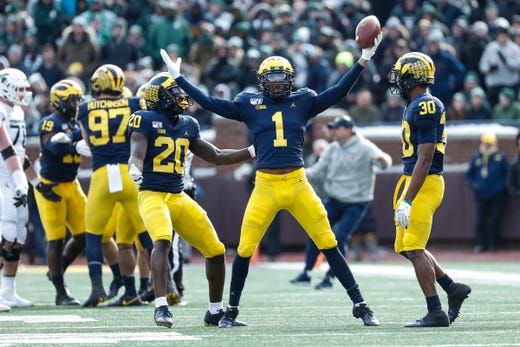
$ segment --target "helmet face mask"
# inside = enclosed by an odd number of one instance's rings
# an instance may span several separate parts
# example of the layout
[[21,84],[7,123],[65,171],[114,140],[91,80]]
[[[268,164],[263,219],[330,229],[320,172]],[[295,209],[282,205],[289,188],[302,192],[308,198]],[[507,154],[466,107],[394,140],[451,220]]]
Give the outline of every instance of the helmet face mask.
[[93,74],[90,80],[90,86],[92,95],[96,97],[101,94],[107,94],[117,96],[122,95],[125,83],[125,77],[123,71],[118,66],[111,64],[105,64],[98,68]]
[[12,68],[8,68],[0,71],[0,97],[15,105],[21,106],[25,106],[29,105],[32,99],[32,91],[31,86],[25,74],[20,70]]
[[61,80],[52,86],[50,93],[50,100],[52,105],[56,108],[58,112],[71,119],[76,116],[77,108],[80,102],[83,101],[83,93],[78,83],[74,81],[70,80]]
[[391,71],[389,77],[389,81],[392,85],[391,90],[392,94],[397,94],[406,99],[410,99],[410,93],[413,88],[418,85],[429,85],[434,84],[435,78],[435,67],[433,62],[430,57],[422,53],[416,52],[411,52],[405,54],[398,59]]
[[146,85],[143,92],[143,98],[145,99],[148,109],[155,110],[161,110],[165,111],[169,114],[177,115],[183,113],[185,109],[189,107],[192,103],[191,99],[177,84],[167,73],[160,73],[152,78]]
[[288,96],[291,92],[295,76],[293,67],[287,59],[279,56],[272,56],[265,59],[261,64],[257,72],[258,85],[263,94],[275,100],[280,100]]

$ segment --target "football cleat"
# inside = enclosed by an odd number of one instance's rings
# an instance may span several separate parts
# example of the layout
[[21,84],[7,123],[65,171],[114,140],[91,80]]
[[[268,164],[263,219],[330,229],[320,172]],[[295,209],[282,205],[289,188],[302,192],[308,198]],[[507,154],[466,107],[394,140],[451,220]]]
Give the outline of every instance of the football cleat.
[[155,298],[153,284],[150,284],[146,290],[138,294],[141,296],[141,300],[146,302],[150,302],[154,301]]
[[108,300],[108,296],[105,291],[103,287],[98,287],[100,288],[94,288],[91,293],[88,299],[84,302],[83,307],[95,307],[100,303],[105,302]]
[[452,292],[448,296],[448,315],[450,323],[454,322],[458,316],[460,311],[461,305],[471,292],[471,288],[467,285],[462,283],[454,283],[450,286],[454,288]]
[[120,277],[114,277],[110,285],[109,289],[108,298],[110,299],[116,297],[120,288],[123,286],[123,283]]
[[182,299],[178,293],[174,292],[168,292],[170,293],[166,293],[166,297],[168,305],[171,306],[177,305],[181,303]]
[[377,318],[373,315],[373,311],[370,309],[366,303],[362,303],[357,305],[354,305],[353,310],[353,316],[356,318],[360,318],[362,319],[365,326],[379,326],[380,324]]
[[11,308],[26,307],[32,307],[33,303],[30,301],[20,297],[16,293],[12,293],[8,294],[3,293],[0,297],[0,303],[7,306]]
[[55,301],[56,305],[73,306],[80,305],[80,302],[76,299],[72,297],[67,293],[63,293],[65,294],[57,294],[56,297]]
[[172,317],[172,313],[169,311],[168,306],[164,305],[159,307],[155,308],[154,314],[154,318],[156,325],[171,328],[173,324]]
[[11,310],[10,306],[0,303],[0,312],[9,312]]
[[415,322],[404,325],[404,327],[413,327],[411,328],[420,327],[448,327],[450,324],[449,318],[445,312],[439,309],[435,311],[429,312],[421,319],[415,321]]
[[113,302],[108,304],[107,306],[113,307],[117,307],[117,306],[121,307],[132,306],[142,306],[147,304],[147,301],[146,303],[142,301],[140,296],[138,295],[132,298],[129,298],[125,296],[127,295],[122,295],[119,299]]
[[218,313],[212,314],[211,314],[209,310],[207,311],[206,312],[204,318],[204,325],[207,326],[218,326],[219,321],[224,314],[224,310],[222,309],[217,312]]
[[239,313],[239,309],[237,308],[232,308],[228,307],[224,313],[222,315],[218,322],[218,327],[221,328],[229,328],[237,326],[247,326],[247,323],[236,320],[237,317]]
[[319,290],[326,289],[332,289],[333,287],[333,280],[331,277],[327,276],[320,282],[320,283],[315,286],[315,289]]
[[311,282],[311,278],[304,272],[295,277],[294,279],[290,280],[290,283],[298,285],[309,286]]

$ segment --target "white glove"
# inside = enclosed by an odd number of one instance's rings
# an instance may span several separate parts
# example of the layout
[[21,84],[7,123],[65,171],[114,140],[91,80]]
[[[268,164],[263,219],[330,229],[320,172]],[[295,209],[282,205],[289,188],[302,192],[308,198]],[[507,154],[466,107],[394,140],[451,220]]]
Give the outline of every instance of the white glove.
[[28,183],[25,174],[20,170],[15,170],[11,175],[15,184],[15,189],[14,206],[17,207],[23,206],[27,206]]
[[410,225],[410,221],[411,203],[406,200],[402,200],[395,212],[395,221],[396,219],[398,225],[405,229],[409,227]]
[[251,158],[255,158],[256,156],[256,152],[254,146],[255,145],[251,145],[247,148],[251,157]]
[[137,167],[134,163],[131,163],[129,169],[129,175],[133,182],[136,184],[140,185],[142,182],[143,178],[142,173]]
[[161,49],[160,52],[162,58],[168,69],[168,72],[174,80],[180,76],[180,69],[181,61],[182,61],[181,57],[178,57],[175,63],[172,61],[167,52],[163,49]]
[[58,132],[50,138],[51,143],[52,142],[63,143],[68,143],[72,142],[72,139],[63,132]]
[[374,43],[373,46],[370,47],[365,49],[362,49],[361,58],[365,60],[369,61],[375,53],[379,44],[381,43],[383,35],[382,36],[382,31],[378,36],[378,37],[374,39]]
[[89,146],[83,138],[82,140],[78,141],[75,146],[77,153],[83,156],[88,157],[92,157],[92,153],[91,152]]

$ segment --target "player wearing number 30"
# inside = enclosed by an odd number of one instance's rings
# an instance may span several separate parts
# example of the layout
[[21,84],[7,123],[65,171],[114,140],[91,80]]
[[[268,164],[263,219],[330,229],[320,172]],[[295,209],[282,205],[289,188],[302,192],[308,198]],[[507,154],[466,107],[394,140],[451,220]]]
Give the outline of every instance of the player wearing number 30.
[[206,213],[193,199],[183,192],[184,184],[183,179],[188,150],[205,160],[218,165],[232,164],[247,160],[254,156],[252,148],[236,150],[217,148],[200,137],[198,122],[193,117],[180,114],[189,106],[191,100],[178,86],[167,73],[160,73],[149,81],[144,91],[144,95],[149,111],[139,111],[132,115],[129,125],[131,136],[130,176],[139,185],[139,209],[144,222],[152,237],[154,244],[151,260],[152,274],[154,282],[155,306],[154,318],[157,325],[169,327],[173,324],[165,296],[168,271],[168,254],[170,252],[173,229],[183,239],[200,251],[206,259],[206,272],[209,288],[209,308],[204,318],[205,325],[216,325],[224,313],[222,299],[225,275],[225,249]]
[[78,108],[78,118],[80,122],[84,139],[88,142],[92,153],[93,172],[89,190],[85,215],[86,232],[86,254],[92,287],[92,292],[83,306],[94,307],[100,302],[106,301],[108,297],[102,283],[102,267],[103,263],[102,238],[105,232],[113,233],[113,230],[107,230],[106,226],[111,216],[116,203],[120,203],[131,221],[134,228],[130,230],[117,230],[116,241],[118,245],[118,259],[123,283],[125,287],[125,294],[115,304],[119,306],[133,306],[142,304],[135,288],[134,270],[135,266],[135,256],[132,246],[136,233],[143,245],[152,244],[140,217],[137,204],[137,188],[128,175],[128,159],[130,152],[130,145],[126,132],[131,113],[147,108],[143,99],[136,97],[126,97],[122,96],[125,79],[122,69],[114,65],[106,64],[98,68],[91,77],[90,86],[94,99],[80,104]]
[[307,88],[292,91],[295,75],[293,67],[287,59],[279,56],[272,56],[265,59],[258,68],[257,77],[261,93],[242,92],[232,101],[207,96],[200,90],[180,75],[180,58],[174,63],[165,51],[161,49],[161,54],[170,74],[180,86],[185,91],[204,108],[227,118],[243,122],[247,125],[257,154],[255,187],[248,202],[242,224],[239,244],[237,254],[233,262],[229,303],[225,314],[219,322],[219,327],[226,328],[232,327],[239,311],[239,302],[249,268],[250,260],[275,215],[281,210],[285,209],[291,213],[326,257],[331,267],[354,304],[353,315],[363,320],[364,325],[375,326],[380,324],[365,302],[351,271],[337,247],[337,241],[326,216],[325,208],[306,179],[302,154],[305,128],[308,121],[345,97],[356,81],[364,67],[375,53],[382,37],[381,35],[374,40],[374,46],[362,50],[361,58],[340,80],[337,84],[319,94]]
[[[418,281],[425,297],[428,311],[425,317],[404,326],[409,327],[432,327],[447,326],[457,318],[462,303],[471,291],[470,287],[461,283],[456,283],[446,274],[426,247],[430,235],[434,212],[441,203],[444,193],[444,181],[442,175],[446,144],[446,132],[445,128],[446,112],[443,103],[429,93],[428,86],[434,83],[435,67],[430,57],[420,52],[411,52],[400,57],[391,71],[390,81],[393,85],[393,92],[401,95],[408,103],[404,112],[401,132],[404,172],[395,189],[394,198],[396,228],[395,251],[410,260],[413,264]],[[441,303],[435,287],[436,280],[448,295],[448,315],[441,308]],[[399,191],[404,183],[404,187],[399,198],[395,201]]]

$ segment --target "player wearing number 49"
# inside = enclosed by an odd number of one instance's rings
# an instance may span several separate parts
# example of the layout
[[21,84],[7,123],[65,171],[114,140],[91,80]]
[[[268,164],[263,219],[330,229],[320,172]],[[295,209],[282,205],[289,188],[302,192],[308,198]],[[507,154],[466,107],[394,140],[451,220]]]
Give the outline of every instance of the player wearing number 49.
[[380,324],[366,303],[347,263],[337,247],[337,241],[328,221],[325,209],[305,177],[303,157],[303,144],[305,128],[308,121],[336,103],[347,94],[354,84],[365,66],[375,53],[383,35],[379,34],[371,47],[362,50],[361,58],[340,80],[337,84],[319,94],[307,88],[292,91],[295,75],[293,67],[287,59],[279,56],[268,57],[261,64],[257,72],[258,82],[261,92],[242,92],[232,101],[207,96],[200,90],[180,75],[180,58],[174,63],[165,51],[161,49],[161,54],[170,74],[180,86],[185,91],[204,108],[227,118],[243,122],[247,125],[257,156],[255,187],[248,202],[242,224],[239,244],[237,254],[233,262],[228,306],[225,315],[219,320],[219,327],[226,328],[232,327],[239,312],[239,303],[249,268],[251,258],[274,217],[280,210],[285,209],[291,213],[326,257],[330,266],[345,289],[354,305],[353,310],[354,317],[363,319],[364,325],[375,326]]
[[199,124],[193,117],[181,115],[191,102],[190,98],[184,93],[167,73],[160,73],[149,81],[144,91],[144,98],[147,103],[148,111],[139,111],[133,114],[129,122],[129,129],[131,141],[131,155],[129,161],[129,175],[139,186],[139,210],[144,222],[152,237],[154,244],[151,260],[152,276],[154,281],[155,303],[154,319],[157,325],[169,327],[173,324],[166,300],[166,278],[168,274],[168,254],[170,252],[173,229],[182,238],[202,253],[206,259],[206,272],[209,288],[209,308],[204,318],[205,325],[216,325],[224,313],[222,299],[225,275],[225,249],[206,213],[198,204],[183,191],[183,176],[189,151],[207,161],[219,165],[238,163],[254,157],[253,147],[239,150],[219,149],[201,138],[199,132]]
[[[430,235],[434,212],[441,203],[444,193],[443,166],[446,144],[446,113],[443,103],[429,93],[428,86],[434,83],[435,67],[430,57],[420,52],[411,52],[400,57],[394,65],[390,75],[390,81],[393,85],[392,91],[399,94],[408,102],[403,117],[401,134],[403,155],[404,172],[395,189],[394,198],[396,228],[395,251],[410,260],[413,265],[418,281],[426,299],[428,313],[421,319],[404,326],[408,327],[438,327],[447,326],[458,317],[461,305],[471,291],[470,287],[461,283],[456,283],[446,274],[426,247]],[[443,311],[435,285],[436,280],[448,295],[448,315]],[[405,184],[399,199],[395,201],[398,193],[403,184]]]

